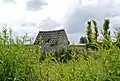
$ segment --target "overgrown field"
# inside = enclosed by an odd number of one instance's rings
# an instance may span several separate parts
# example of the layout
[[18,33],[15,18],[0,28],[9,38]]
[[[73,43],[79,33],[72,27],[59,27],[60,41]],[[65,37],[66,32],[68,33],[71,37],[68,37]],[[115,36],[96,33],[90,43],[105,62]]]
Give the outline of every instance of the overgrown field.
[[[56,58],[54,55],[54,53],[50,52],[46,54],[46,59],[42,61],[40,61],[41,57],[41,53],[38,47],[32,46],[28,46],[23,43],[30,41],[28,42],[32,43],[32,41],[29,37],[25,36],[20,39],[16,38],[16,40],[13,40],[11,33],[11,31],[7,33],[5,29],[0,35],[0,81],[120,81],[120,51],[119,47],[116,46],[111,44],[110,45],[109,49],[105,49],[101,46],[98,47],[100,48],[96,51],[91,50],[86,51],[82,50],[81,51],[77,51],[74,49],[72,49],[68,52],[63,52],[64,54],[62,55],[68,55],[68,54],[72,56],[72,58],[66,62],[63,63],[62,61],[56,60]],[[104,42],[105,44],[107,43],[105,42]],[[53,60],[54,58],[54,62]]]

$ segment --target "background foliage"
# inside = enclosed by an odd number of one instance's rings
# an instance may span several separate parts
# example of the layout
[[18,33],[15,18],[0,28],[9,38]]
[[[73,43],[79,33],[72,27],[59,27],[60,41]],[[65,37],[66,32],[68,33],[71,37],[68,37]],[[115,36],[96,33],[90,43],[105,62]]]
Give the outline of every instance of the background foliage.
[[[82,50],[77,50],[77,49],[73,47],[63,51],[60,57],[56,59],[55,53],[49,52],[45,53],[46,57],[44,60],[40,61],[41,55],[41,53],[38,46],[28,45],[24,44],[27,42],[33,43],[33,41],[30,37],[26,35],[20,38],[16,38],[16,40],[13,39],[12,35],[12,31],[7,31],[5,28],[0,34],[0,81],[119,81],[120,79],[120,50],[118,45],[117,44],[119,44],[119,36],[117,36],[117,42],[116,45],[113,45],[113,43],[111,40],[111,38],[107,38],[110,40],[104,41],[101,43],[104,45],[99,46],[98,45],[99,49],[98,51],[81,49]],[[109,49],[104,49],[104,46],[110,42],[110,46]],[[70,59],[67,58],[68,54],[70,58]],[[66,60],[65,62],[62,60]],[[108,25],[107,23],[105,26]]]

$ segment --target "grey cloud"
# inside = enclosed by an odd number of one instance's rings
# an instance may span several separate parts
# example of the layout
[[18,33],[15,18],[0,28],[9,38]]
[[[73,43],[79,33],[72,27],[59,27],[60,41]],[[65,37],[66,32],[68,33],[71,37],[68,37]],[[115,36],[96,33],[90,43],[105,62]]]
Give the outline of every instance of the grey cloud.
[[111,20],[111,30],[116,30],[114,29],[120,28],[120,16],[118,16],[112,19]]
[[43,22],[39,24],[39,27],[44,30],[50,30],[55,28],[59,26],[60,26],[60,24],[48,17],[45,21],[44,19]]
[[47,3],[42,0],[29,0],[26,4],[26,9],[28,10],[37,11],[43,9],[43,6],[48,5]]
[[102,22],[106,16],[107,17],[112,18],[116,16],[119,16],[120,14],[118,7],[119,6],[120,8],[120,5],[116,5],[114,4],[114,0],[109,0],[108,2],[104,2],[104,0],[98,0],[99,2],[100,3],[96,6],[85,6],[80,8],[76,8],[73,12],[73,13],[69,15],[67,20],[65,24],[63,25],[67,28],[67,32],[70,33],[78,33],[76,32],[84,33],[85,31],[86,24],[85,26],[86,21],[90,19],[94,19],[101,23],[102,23]]
[[3,3],[16,3],[16,1],[14,0],[3,0]]
[[27,23],[20,23],[20,26],[23,27],[29,27],[34,26],[34,27],[38,25],[35,23],[29,22]]

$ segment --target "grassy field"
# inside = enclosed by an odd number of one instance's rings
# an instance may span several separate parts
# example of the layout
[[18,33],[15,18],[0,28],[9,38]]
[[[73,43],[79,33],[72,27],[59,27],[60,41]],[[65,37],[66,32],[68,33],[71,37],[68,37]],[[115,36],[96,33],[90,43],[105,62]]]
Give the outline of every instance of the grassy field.
[[[75,51],[77,50],[72,49],[70,53],[72,57],[72,59],[67,61],[68,62],[63,63],[56,60],[55,57],[54,57],[50,55],[54,55],[54,54],[50,52],[45,55],[47,55],[45,60],[41,62],[40,63],[41,54],[40,50],[36,49],[36,47],[32,46],[27,46],[23,43],[30,41],[32,44],[32,40],[27,40],[30,38],[26,36],[22,37],[22,39],[17,39],[14,41],[12,37],[11,32],[7,33],[8,32],[4,32],[0,34],[0,81],[120,81],[120,50],[117,46],[111,45],[109,50],[106,50],[101,47],[100,46],[98,51],[84,51],[82,50],[78,52]],[[54,61],[50,60],[53,59],[54,59]],[[77,55],[77,59],[75,58]]]

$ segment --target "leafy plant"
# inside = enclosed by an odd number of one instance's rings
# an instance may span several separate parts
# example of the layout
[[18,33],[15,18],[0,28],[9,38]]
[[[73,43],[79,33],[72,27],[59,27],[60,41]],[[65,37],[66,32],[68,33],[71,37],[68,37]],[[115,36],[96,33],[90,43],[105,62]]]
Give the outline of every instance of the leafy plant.
[[87,42],[87,38],[82,36],[80,39],[80,40],[79,44],[80,43],[86,44]]
[[[63,58],[60,59],[62,62],[57,61],[55,53],[51,52],[47,52],[46,55],[46,59],[41,62],[40,63],[41,51],[39,50],[39,46],[33,45],[29,45],[27,44],[26,46],[26,42],[31,42],[31,44],[32,44],[33,40],[27,35],[26,35],[21,38],[19,38],[13,39],[11,30],[9,31],[5,29],[4,30],[4,31],[0,33],[0,81],[119,81],[120,79],[120,50],[118,46],[111,44],[107,44],[108,40],[103,42],[104,45],[110,45],[110,49],[105,49],[102,47],[97,51],[93,50],[85,51],[87,50],[78,49],[75,47],[71,48],[67,50],[63,50],[59,56]],[[65,60],[68,62],[63,62],[63,60]],[[91,28],[89,32],[88,34],[90,34]],[[69,56],[70,54],[70,58],[69,60]],[[93,40],[92,38],[91,42]]]
[[88,21],[87,31],[87,35],[88,43],[92,43],[93,41],[93,34],[91,25],[91,21]]
[[[87,48],[89,48],[89,47],[93,49],[98,49],[98,43],[97,39],[99,35],[98,32],[97,24],[95,20],[92,20],[88,21],[87,34],[88,43],[87,44]],[[94,26],[94,33],[92,30],[92,24],[91,26],[92,22]]]
[[110,36],[110,32],[109,27],[110,22],[109,19],[105,19],[104,22],[103,27],[102,34],[104,38],[103,39],[103,43],[102,44],[105,49],[107,49],[112,48],[109,46],[112,46],[112,40]]

